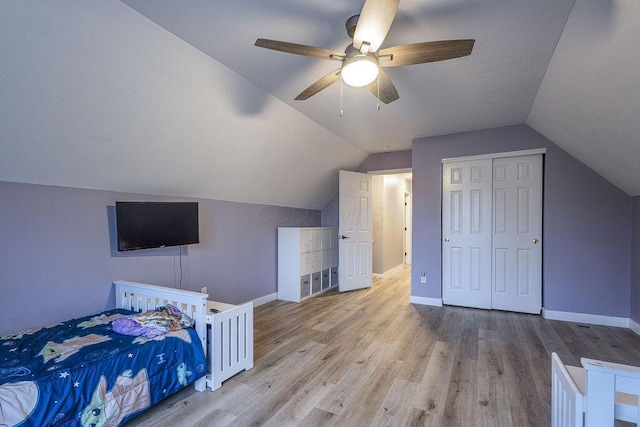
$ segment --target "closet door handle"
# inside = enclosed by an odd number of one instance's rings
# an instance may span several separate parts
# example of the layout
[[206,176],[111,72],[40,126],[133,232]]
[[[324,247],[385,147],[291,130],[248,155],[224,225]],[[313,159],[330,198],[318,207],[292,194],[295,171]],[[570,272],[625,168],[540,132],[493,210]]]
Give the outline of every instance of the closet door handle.
[[531,241],[535,244],[538,244],[539,242],[539,240],[538,239],[534,239]]
[[345,235],[341,235],[340,238],[341,239],[349,239],[349,237]]
[[449,238],[445,238],[444,241],[446,242],[450,242],[450,239]]

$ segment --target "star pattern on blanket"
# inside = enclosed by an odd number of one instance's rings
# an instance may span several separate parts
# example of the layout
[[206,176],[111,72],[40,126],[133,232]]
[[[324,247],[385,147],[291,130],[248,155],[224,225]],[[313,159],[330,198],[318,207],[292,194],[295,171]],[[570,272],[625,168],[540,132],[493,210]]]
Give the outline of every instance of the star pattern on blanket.
[[[8,379],[6,370],[10,370],[10,380],[15,380],[21,396],[15,399],[11,396],[11,404],[19,403],[24,410],[23,418],[28,416],[19,425],[52,426],[64,424],[63,420],[81,425],[81,416],[92,403],[91,397],[102,391],[109,399],[112,395],[121,396],[126,407],[138,412],[150,405],[152,401],[160,400],[184,387],[176,375],[181,373],[172,362],[176,360],[194,364],[193,368],[204,365],[206,359],[200,346],[189,346],[184,344],[197,339],[194,330],[184,329],[167,333],[156,339],[147,339],[147,344],[132,343],[132,337],[114,334],[109,325],[101,324],[85,330],[75,325],[92,319],[88,316],[72,320],[73,328],[68,324],[61,324],[51,330],[45,329],[37,337],[27,337],[30,342],[14,340],[10,346],[0,339],[0,377]],[[123,373],[119,374],[120,380],[113,384],[111,373],[120,367],[127,370],[142,372],[149,376],[149,381],[138,382]],[[98,335],[110,338],[104,348],[91,345],[78,346],[78,340]],[[147,390],[146,404],[126,401],[123,388],[131,388],[134,394],[140,394],[141,389]],[[43,348],[45,342],[59,353],[47,363],[39,353]],[[7,411],[0,392],[0,427],[5,424]],[[155,364],[160,361],[169,367],[165,370]],[[110,420],[104,426],[120,424]],[[112,316],[114,311],[106,311],[104,316]],[[55,360],[64,354],[69,356],[63,360]],[[105,383],[104,387],[99,387],[101,380]],[[197,372],[189,365],[190,371]],[[189,376],[190,383],[195,378]],[[9,421],[8,425],[18,425]],[[115,400],[112,406],[117,406]]]

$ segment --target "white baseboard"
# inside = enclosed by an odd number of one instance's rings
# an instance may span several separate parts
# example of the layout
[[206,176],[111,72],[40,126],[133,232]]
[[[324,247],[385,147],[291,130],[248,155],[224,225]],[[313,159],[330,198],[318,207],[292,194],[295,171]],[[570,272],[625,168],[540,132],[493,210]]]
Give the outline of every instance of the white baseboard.
[[639,324],[632,319],[629,319],[629,328],[634,331],[637,335],[640,335],[640,324]]
[[410,303],[414,304],[425,305],[441,307],[443,305],[442,303],[442,299],[440,298],[419,297],[417,296],[411,295],[410,298]]
[[382,273],[372,273],[373,278],[374,277],[381,278],[389,277],[389,276],[398,272],[404,269],[404,264],[400,264]]
[[542,317],[551,320],[557,320],[598,325],[618,327],[630,328],[630,319],[628,318],[580,313],[547,310],[543,307],[542,312]]
[[268,303],[277,300],[277,292],[252,300],[254,308]]
[[403,270],[404,268],[404,264],[400,264],[388,270],[383,273],[383,277],[388,277],[391,275]]

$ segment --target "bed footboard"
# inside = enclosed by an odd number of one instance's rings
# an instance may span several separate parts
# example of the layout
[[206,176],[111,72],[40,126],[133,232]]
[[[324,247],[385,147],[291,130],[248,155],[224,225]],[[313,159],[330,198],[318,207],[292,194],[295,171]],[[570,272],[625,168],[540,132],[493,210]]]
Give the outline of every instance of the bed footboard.
[[[116,307],[140,312],[154,309],[169,304],[173,305],[196,321],[195,328],[200,338],[203,349],[206,355],[207,347],[207,315],[206,311],[208,294],[164,287],[134,282],[120,280],[114,282],[116,295]],[[196,381],[195,385],[196,391],[203,391],[206,387],[206,376]]]
[[588,388],[586,396],[586,403],[587,409],[585,417],[585,427],[614,426],[613,419],[636,423],[640,423],[640,367],[633,366],[582,358],[581,363],[586,371]]
[[552,427],[583,427],[583,395],[576,384],[565,366],[555,352],[551,354],[552,364]]
[[601,427],[614,425],[614,419],[635,423],[640,422],[640,407],[639,403],[640,389],[640,367],[631,366],[582,358],[581,362],[584,367],[565,366],[556,353],[552,353],[552,427]]
[[207,385],[214,391],[221,386],[222,382],[243,370],[247,370],[253,368],[253,303],[249,302],[238,306],[210,302],[210,307],[219,307],[223,309],[217,313],[209,315],[208,322],[211,326],[209,333],[209,350],[208,355],[209,365],[209,373],[207,377]]

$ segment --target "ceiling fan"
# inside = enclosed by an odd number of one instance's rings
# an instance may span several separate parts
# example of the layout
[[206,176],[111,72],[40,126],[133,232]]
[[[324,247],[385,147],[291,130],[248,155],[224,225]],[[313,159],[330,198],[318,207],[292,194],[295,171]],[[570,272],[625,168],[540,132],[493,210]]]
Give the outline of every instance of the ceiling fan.
[[342,62],[341,66],[318,80],[297,96],[294,100],[306,100],[342,78],[346,84],[356,87],[366,86],[379,100],[387,104],[400,98],[396,89],[388,76],[382,71],[381,67],[392,67],[440,61],[470,55],[475,41],[471,39],[450,40],[416,43],[380,49],[394,19],[400,0],[366,0],[360,14],[350,17],[346,22],[347,33],[353,40],[353,44],[348,45],[344,52],[328,49],[280,41],[258,38],[254,46],[290,53]]

